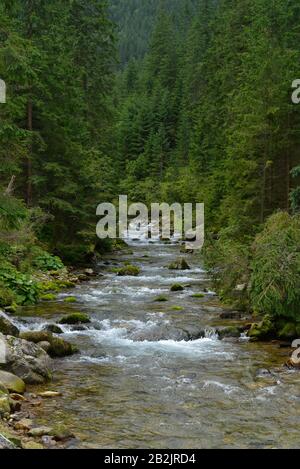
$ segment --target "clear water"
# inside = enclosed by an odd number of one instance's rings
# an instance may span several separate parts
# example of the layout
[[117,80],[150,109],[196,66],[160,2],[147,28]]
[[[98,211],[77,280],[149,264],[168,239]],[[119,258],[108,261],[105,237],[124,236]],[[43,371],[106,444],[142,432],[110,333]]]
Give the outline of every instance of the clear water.
[[[295,448],[300,446],[300,374],[282,368],[287,352],[273,344],[253,344],[244,339],[219,341],[212,327],[218,323],[222,310],[214,294],[210,292],[207,276],[193,256],[185,256],[192,267],[191,271],[171,271],[164,267],[179,255],[179,247],[173,245],[137,243],[132,246],[133,254],[123,254],[107,260],[111,263],[100,267],[104,275],[61,295],[58,301],[51,304],[43,304],[27,310],[21,327],[33,329],[41,328],[46,322],[53,322],[67,311],[80,310],[88,313],[93,319],[87,330],[75,331],[66,326],[63,337],[79,346],[82,353],[69,358],[55,361],[55,381],[43,388],[62,391],[62,398],[46,400],[41,408],[36,410],[38,423],[44,424],[63,423],[68,425],[78,438],[77,446],[83,448],[167,448],[171,449],[190,448]],[[141,266],[140,277],[119,277],[110,270],[126,260]],[[176,282],[187,286],[184,292],[170,293],[170,286]],[[63,304],[63,296],[77,296],[78,304],[72,305]],[[273,375],[257,377],[257,370],[263,368],[271,370]],[[163,303],[154,302],[157,295],[166,295],[169,300]],[[205,291],[205,299],[196,299],[191,295]],[[173,306],[181,306],[183,310],[175,311]]]

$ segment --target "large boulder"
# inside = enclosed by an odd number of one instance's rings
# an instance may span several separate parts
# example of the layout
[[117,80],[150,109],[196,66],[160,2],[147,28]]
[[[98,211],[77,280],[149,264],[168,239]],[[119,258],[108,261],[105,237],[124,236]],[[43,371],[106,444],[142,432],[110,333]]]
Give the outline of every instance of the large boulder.
[[5,371],[1,370],[0,371],[0,384],[10,391],[15,393],[22,394],[25,392],[25,384],[23,380],[17,376]]
[[31,331],[27,332],[21,333],[20,337],[30,342],[37,344],[42,343],[47,343],[51,344],[47,352],[51,357],[62,357],[71,355],[77,352],[78,350],[77,348],[68,342],[58,337],[53,336],[52,332],[42,331]]
[[5,337],[4,335],[0,334],[0,342],[4,343],[6,352],[4,363],[0,364],[2,370],[11,372],[23,380],[27,384],[41,384],[47,381],[51,378],[51,360],[47,353],[42,348],[35,344],[27,341],[23,339],[10,336]]
[[65,325],[86,324],[91,322],[89,316],[83,313],[78,312],[77,314],[76,312],[62,318],[59,322],[60,323],[58,324]]
[[1,312],[0,313],[0,333],[1,333],[5,335],[9,335],[18,337],[19,335],[19,330],[6,316],[6,315]]

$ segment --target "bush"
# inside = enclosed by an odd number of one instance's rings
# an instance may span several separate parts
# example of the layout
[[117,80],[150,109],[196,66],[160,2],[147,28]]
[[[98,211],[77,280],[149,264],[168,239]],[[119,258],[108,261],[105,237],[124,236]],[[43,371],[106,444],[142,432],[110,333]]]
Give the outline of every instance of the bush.
[[300,321],[300,313],[299,309],[300,301],[300,215],[291,216],[285,212],[280,212],[271,216],[268,220],[263,231],[256,237],[253,248],[254,250],[254,257],[252,262],[251,293],[251,299],[254,309],[258,312],[268,314],[274,318],[282,317]]
[[56,271],[64,268],[64,264],[63,263],[59,257],[50,255],[50,254],[45,252],[34,259],[33,264],[36,267],[41,270],[46,271]]
[[[241,241],[233,239],[226,234],[215,240],[206,242],[205,250],[205,264],[209,271],[213,281],[214,288],[218,293],[221,300],[229,303],[238,308],[243,308],[247,309],[249,305],[248,291],[247,287],[249,283],[251,273],[249,267],[251,254],[248,240]],[[244,289],[239,291],[237,288],[241,284],[245,285]]]
[[14,295],[13,291],[6,287],[4,283],[0,282],[0,307],[4,307],[9,306],[16,300],[15,293]]
[[10,296],[12,299],[9,304],[10,304],[15,300],[17,304],[24,305],[33,304],[37,302],[38,298],[39,292],[37,284],[32,281],[29,276],[21,273],[11,266],[5,265],[0,271],[0,284],[2,284],[4,288],[3,291],[6,291],[6,295]]
[[131,265],[128,265],[120,269],[118,269],[118,276],[138,276],[140,272],[140,271],[139,267]]

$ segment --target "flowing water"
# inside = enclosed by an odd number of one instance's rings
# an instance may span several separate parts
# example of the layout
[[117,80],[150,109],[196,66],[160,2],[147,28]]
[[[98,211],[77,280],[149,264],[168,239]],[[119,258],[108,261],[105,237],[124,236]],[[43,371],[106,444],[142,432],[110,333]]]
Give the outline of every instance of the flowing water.
[[[179,256],[179,247],[175,245],[132,243],[132,253],[119,254],[99,266],[99,276],[60,296],[58,301],[29,309],[21,320],[23,329],[37,329],[60,318],[62,314],[73,310],[87,312],[93,322],[81,330],[66,325],[63,337],[78,345],[82,353],[69,358],[56,360],[54,382],[42,388],[60,391],[63,397],[45,400],[42,407],[36,410],[36,423],[41,424],[65,423],[78,437],[75,447],[90,448],[238,448],[300,447],[300,374],[282,368],[287,351],[272,344],[252,344],[244,338],[220,341],[214,331],[214,326],[219,323],[222,310],[214,294],[210,291],[207,275],[192,255],[186,257],[191,267],[190,271],[170,271],[165,266]],[[112,269],[128,260],[141,268],[139,277],[118,277]],[[185,291],[171,293],[170,288],[175,282],[185,286]],[[76,305],[65,305],[63,298],[70,295],[77,297]],[[168,302],[155,302],[158,295],[167,296]],[[202,292],[205,298],[194,298],[193,294]]]

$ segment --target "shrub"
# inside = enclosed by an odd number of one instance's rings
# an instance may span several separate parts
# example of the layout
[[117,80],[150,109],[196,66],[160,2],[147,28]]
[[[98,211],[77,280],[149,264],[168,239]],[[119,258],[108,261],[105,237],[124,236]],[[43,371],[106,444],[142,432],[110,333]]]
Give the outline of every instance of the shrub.
[[34,259],[33,264],[36,267],[41,270],[46,271],[56,271],[64,268],[64,264],[63,263],[59,257],[50,255],[50,254],[45,252]]
[[13,296],[16,301],[16,303],[21,305],[32,304],[36,303],[38,298],[39,290],[37,284],[32,281],[28,275],[23,274],[18,271],[13,267],[6,263],[0,271],[0,281],[3,285],[8,291],[9,296],[11,291]]
[[[220,236],[218,240],[208,241],[205,248],[205,264],[209,271],[212,278],[214,288],[218,293],[221,300],[232,304],[236,307],[247,308],[249,303],[248,292],[247,288],[250,278],[250,261],[251,255],[249,243],[246,239],[242,241],[237,240],[226,233]],[[237,285],[245,284],[245,288],[241,291],[237,291]]]
[[251,290],[251,299],[254,309],[258,312],[269,314],[273,317],[282,317],[300,321],[300,313],[299,309],[300,301],[300,215],[291,216],[285,212],[280,212],[271,216],[268,220],[263,231],[256,237],[253,248],[254,254],[252,265]]

